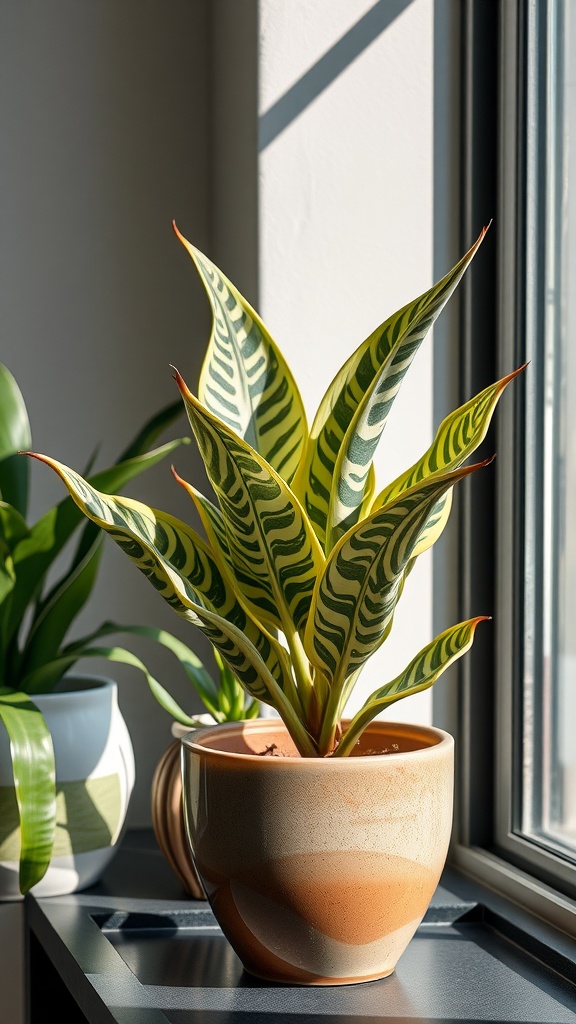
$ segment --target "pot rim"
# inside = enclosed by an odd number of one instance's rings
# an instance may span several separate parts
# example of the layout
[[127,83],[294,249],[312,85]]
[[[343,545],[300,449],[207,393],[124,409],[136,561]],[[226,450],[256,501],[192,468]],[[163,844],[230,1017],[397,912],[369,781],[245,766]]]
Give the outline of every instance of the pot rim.
[[[371,763],[389,762],[390,757],[396,763],[423,757],[433,757],[445,753],[454,746],[454,739],[452,735],[437,726],[381,719],[376,719],[367,726],[368,731],[372,725],[381,726],[381,731],[395,732],[400,735],[416,733],[434,741],[428,745],[408,750],[356,756],[334,757],[310,757],[298,756],[264,757],[259,754],[222,750],[217,746],[209,745],[212,736],[232,733],[237,731],[264,732],[270,728],[270,718],[258,718],[250,721],[222,723],[197,730],[191,730],[180,737],[181,746],[196,754],[207,754],[221,758],[225,761],[241,758],[245,762],[257,764],[261,766],[272,765],[276,766],[289,765],[316,766],[323,763],[328,764],[340,770],[359,770]],[[200,731],[201,741],[194,742]],[[287,729],[280,720],[280,725]]]
[[118,685],[116,679],[98,674],[74,672],[70,676],[66,675],[56,684],[58,688],[44,693],[32,693],[27,695],[32,702],[49,699],[51,701],[63,700],[77,693],[89,693],[96,690],[109,689],[117,689]]

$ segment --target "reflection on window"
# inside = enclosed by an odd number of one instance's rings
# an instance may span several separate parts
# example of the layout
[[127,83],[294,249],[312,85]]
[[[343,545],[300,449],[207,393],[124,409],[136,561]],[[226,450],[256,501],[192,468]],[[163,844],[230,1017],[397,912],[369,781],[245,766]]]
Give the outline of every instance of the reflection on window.
[[538,325],[529,355],[535,369],[532,395],[527,405],[528,468],[526,482],[526,657],[525,670],[523,788],[521,831],[569,858],[576,857],[576,65],[572,56],[576,51],[576,6],[568,0],[548,0],[545,33],[539,44],[546,51],[545,73],[541,73],[539,110],[544,113],[545,128],[540,127],[540,150],[532,168],[534,195],[538,194],[539,223],[533,223],[534,238],[541,239],[537,261],[541,279],[535,282],[538,294],[527,293],[528,315]]

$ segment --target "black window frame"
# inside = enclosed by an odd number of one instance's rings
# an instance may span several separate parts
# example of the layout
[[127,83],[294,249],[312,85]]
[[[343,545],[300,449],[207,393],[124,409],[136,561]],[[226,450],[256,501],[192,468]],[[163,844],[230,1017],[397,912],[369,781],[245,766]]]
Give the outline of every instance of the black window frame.
[[537,624],[527,620],[525,555],[527,533],[537,528],[526,515],[525,495],[529,480],[539,479],[542,469],[534,436],[525,430],[526,414],[537,424],[542,416],[540,338],[543,332],[544,298],[536,284],[541,280],[545,208],[541,200],[548,115],[545,60],[549,5],[553,0],[464,0],[461,7],[462,99],[462,155],[461,252],[469,246],[483,225],[493,221],[485,241],[461,287],[461,337],[463,346],[460,379],[462,401],[529,360],[529,366],[502,398],[483,450],[497,452],[495,463],[471,479],[458,501],[459,592],[457,598],[461,619],[476,614],[491,614],[492,622],[478,631],[473,650],[458,664],[458,681],[448,702],[441,694],[434,702],[435,721],[456,734],[456,802],[449,864],[511,898],[569,934],[576,937],[576,862],[519,834],[523,722],[523,678],[527,669],[525,635],[538,647]]

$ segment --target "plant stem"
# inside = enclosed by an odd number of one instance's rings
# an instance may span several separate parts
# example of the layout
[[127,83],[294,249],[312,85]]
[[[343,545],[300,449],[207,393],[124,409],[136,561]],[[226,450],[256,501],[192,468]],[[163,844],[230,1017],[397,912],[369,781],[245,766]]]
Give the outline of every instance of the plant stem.
[[300,637],[296,629],[285,629],[285,635],[296,682],[296,689],[300,706],[308,726],[309,715],[313,693],[313,688],[308,660]]
[[323,722],[318,744],[321,756],[330,755],[333,750],[335,743],[335,739],[340,717],[341,703],[341,694],[338,687],[332,684],[327,704],[324,711]]
[[330,756],[335,757],[347,756],[355,745],[360,735],[375,716],[377,712],[373,709],[362,714],[358,714],[353,720],[337,746]]

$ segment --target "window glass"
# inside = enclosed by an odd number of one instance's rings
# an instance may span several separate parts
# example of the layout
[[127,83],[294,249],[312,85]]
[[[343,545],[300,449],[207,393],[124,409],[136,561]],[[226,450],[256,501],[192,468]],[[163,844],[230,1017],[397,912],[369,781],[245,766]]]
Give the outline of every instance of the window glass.
[[531,113],[539,118],[539,143],[528,156],[529,197],[536,196],[535,208],[526,213],[538,251],[534,265],[538,270],[537,280],[526,291],[527,320],[538,328],[527,332],[535,381],[526,408],[527,463],[525,521],[525,641],[521,831],[569,858],[576,855],[576,153],[576,64],[570,57],[576,50],[576,10],[571,3],[549,0],[538,34],[537,64],[532,109],[528,98],[528,125]]

